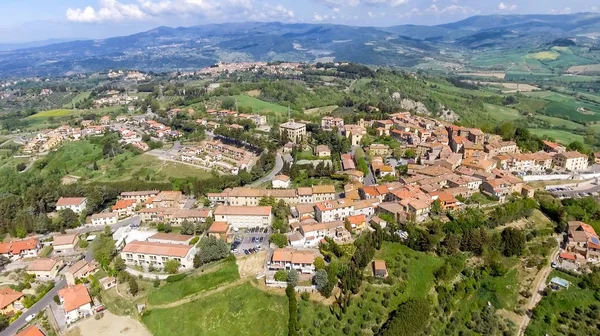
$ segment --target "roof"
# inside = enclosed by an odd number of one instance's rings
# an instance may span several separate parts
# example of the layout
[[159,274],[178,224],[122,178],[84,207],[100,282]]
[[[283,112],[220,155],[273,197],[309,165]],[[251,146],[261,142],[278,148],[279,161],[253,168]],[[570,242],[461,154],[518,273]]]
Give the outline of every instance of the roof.
[[12,241],[11,244],[11,253],[14,254],[20,254],[22,251],[36,249],[38,244],[38,243],[37,239],[33,238],[28,239],[16,241]]
[[28,265],[27,267],[27,271],[51,271],[58,262],[58,261],[53,259],[47,258],[40,258],[36,260],[35,260]]
[[159,232],[148,238],[149,239],[160,240],[179,241],[184,242],[194,237],[192,236],[179,234],[171,233],[165,233]]
[[230,225],[226,222],[219,221],[215,221],[210,227],[208,231],[210,233],[227,233],[229,226]]
[[559,256],[560,258],[569,260],[576,261],[577,258],[576,258],[575,254],[567,253],[561,253]]
[[560,155],[563,156],[567,159],[580,158],[586,158],[588,157],[584,154],[580,153],[576,151],[569,151],[571,152],[566,152],[558,154],[556,155]]
[[122,197],[125,196],[131,197],[136,196],[148,196],[159,193],[159,190],[149,190],[147,191],[137,191],[123,192],[120,194]]
[[55,246],[59,245],[63,245],[74,244],[77,238],[77,234],[66,234],[62,235],[58,235],[54,236],[53,245]]
[[84,197],[62,197],[57,201],[56,206],[76,206],[82,204],[87,199]]
[[148,254],[166,256],[174,257],[178,257],[182,258],[186,256],[193,247],[189,245],[169,244],[153,242],[132,241],[123,248],[122,252],[133,253]]
[[118,210],[125,209],[135,204],[137,200],[133,199],[125,199],[123,200],[118,200],[114,206],[112,206],[112,210]]
[[373,263],[375,270],[387,270],[386,264],[384,260],[374,260]]
[[280,125],[280,128],[297,129],[299,129],[305,127],[306,127],[306,125],[302,123],[298,123],[293,121],[289,121]]
[[319,185],[317,186],[313,186],[312,189],[312,193],[315,194],[331,193],[335,193],[335,186],[333,185]]
[[286,175],[278,175],[276,176],[275,176],[273,180],[285,181],[284,182],[290,181],[290,177]]
[[562,278],[558,277],[553,277],[550,281],[551,283],[556,284],[563,287],[569,287],[570,282]]
[[299,187],[297,190],[298,195],[301,196],[308,196],[313,194],[313,189],[309,187]]
[[366,218],[364,214],[360,214],[360,215],[349,216],[345,218],[350,224],[359,225],[366,222]]
[[272,207],[270,206],[218,206],[215,210],[214,215],[236,215],[257,216],[266,216],[270,215]]
[[69,312],[77,309],[84,305],[92,302],[90,296],[86,287],[82,284],[78,284],[78,285],[66,287],[58,291],[58,295],[64,300],[63,305],[66,312]]
[[24,294],[20,292],[14,290],[8,287],[2,287],[4,288],[0,288],[0,309],[4,309],[5,308],[22,297],[24,296]]
[[335,221],[333,222],[317,223],[301,224],[300,227],[302,231],[305,235],[308,232],[310,232],[322,230],[327,230],[334,229],[340,227],[345,227],[345,226],[344,222],[340,221]]
[[174,212],[173,215],[174,218],[205,218],[210,216],[210,210],[204,209],[182,209]]
[[315,252],[308,250],[297,250],[286,248],[282,248],[280,249],[275,249],[272,257],[272,261],[277,262],[287,262],[303,264],[313,264],[315,257]]
[[107,277],[100,279],[99,282],[102,286],[103,285],[116,281],[116,278],[114,277]]
[[81,273],[86,273],[94,270],[97,269],[97,265],[93,262],[89,263],[85,260],[80,260],[68,268],[66,272],[68,272],[72,274],[74,274],[80,271],[84,271]]
[[330,152],[330,148],[326,145],[320,145],[316,146],[316,152]]
[[94,214],[90,217],[93,219],[106,218],[118,217],[118,213],[114,212],[109,212],[107,213],[102,213]]
[[16,336],[46,336],[34,325],[32,325],[23,330],[15,335]]

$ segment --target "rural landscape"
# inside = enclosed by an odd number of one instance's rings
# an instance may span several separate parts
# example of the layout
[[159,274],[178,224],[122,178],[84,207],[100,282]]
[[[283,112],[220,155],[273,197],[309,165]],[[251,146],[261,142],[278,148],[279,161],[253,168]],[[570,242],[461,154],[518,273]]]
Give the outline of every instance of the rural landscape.
[[156,29],[128,36],[57,43],[0,51],[0,335],[18,336],[329,335],[600,335],[600,42],[600,13],[474,16],[461,21],[432,26],[355,27],[336,24],[253,22]]

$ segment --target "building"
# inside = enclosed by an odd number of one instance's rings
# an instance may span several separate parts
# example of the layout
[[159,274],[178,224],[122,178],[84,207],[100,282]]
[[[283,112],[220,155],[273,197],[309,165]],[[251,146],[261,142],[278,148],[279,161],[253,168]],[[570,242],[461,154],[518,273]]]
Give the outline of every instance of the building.
[[230,230],[229,224],[226,223],[228,222],[221,222],[215,221],[210,227],[208,230],[208,235],[211,236],[215,237],[219,239],[226,240],[229,233],[229,228]]
[[273,178],[272,183],[272,188],[279,189],[279,188],[284,189],[285,189],[289,188],[291,184],[291,180],[289,176],[285,175],[278,175]]
[[35,325],[31,325],[15,335],[16,336],[45,336]]
[[149,242],[154,242],[159,243],[170,244],[189,245],[190,241],[195,237],[192,235],[186,235],[170,233],[164,233],[160,232],[151,236],[146,240]]
[[281,124],[279,127],[280,136],[286,132],[286,135],[290,142],[299,143],[304,139],[306,139],[307,132],[306,131],[306,124],[293,121],[288,121],[288,122]]
[[234,228],[247,228],[257,226],[270,226],[272,222],[271,206],[218,206],[214,212],[215,221],[224,222]]
[[133,198],[129,198],[131,199],[124,199],[118,200],[114,206],[112,206],[112,211],[117,213],[120,217],[130,216],[135,214],[135,210],[138,204],[146,202],[147,198],[143,201],[139,201]]
[[64,274],[67,284],[67,285],[71,286],[76,284],[76,280],[79,279],[86,278],[91,275],[98,271],[98,266],[96,262],[88,262],[85,260],[79,260],[74,264],[67,269]]
[[91,216],[92,224],[92,225],[97,226],[104,226],[117,224],[119,216],[120,215],[116,212],[110,212],[106,213],[101,213],[95,214]]
[[132,241],[125,246],[121,252],[121,257],[127,265],[138,265],[145,268],[151,265],[156,268],[163,268],[165,263],[170,260],[175,260],[179,261],[182,269],[191,269],[193,266],[193,259],[196,252],[195,248],[191,245],[173,244],[168,244],[155,242],[141,241]]
[[345,228],[345,223],[342,221],[335,221],[333,222],[300,224],[299,230],[303,238],[299,243],[306,247],[317,247],[323,238],[328,237],[338,241],[346,241],[350,239],[351,235]]
[[62,260],[56,260],[48,258],[42,258],[35,260],[27,266],[26,270],[28,274],[36,275],[36,279],[45,280],[54,280],[57,276],[60,269],[62,268],[63,264]]
[[58,211],[62,210],[69,209],[76,213],[82,213],[86,209],[87,203],[87,198],[81,197],[61,197],[56,204],[56,210]]
[[372,265],[373,273],[374,277],[381,278],[386,278],[388,277],[388,273],[385,261],[383,260],[373,260]]
[[544,140],[543,141],[542,141],[544,145],[543,151],[550,153],[562,153],[566,152],[566,147],[560,144]]
[[181,225],[185,221],[193,223],[204,223],[208,217],[212,216],[212,210],[208,209],[182,209],[176,210],[172,213],[170,220],[171,224],[176,226]]
[[351,146],[359,146],[361,143],[363,137],[367,134],[367,130],[362,126],[358,125],[345,125],[344,128],[344,135],[350,140]]
[[344,221],[347,217],[352,215],[354,211],[354,207],[352,202],[346,202],[342,199],[337,201],[330,201],[320,202],[315,204],[315,214],[317,221],[322,222]]
[[271,264],[267,267],[272,270],[289,270],[294,269],[303,274],[313,274],[315,270],[314,262],[315,258],[315,252],[310,250],[297,250],[289,248],[280,248],[274,250],[271,260]]
[[600,240],[593,227],[585,223],[578,221],[571,221],[567,223],[569,227],[567,239],[567,250],[581,256],[586,260],[592,262],[598,262],[600,259]]
[[21,310],[23,308],[20,302],[21,298],[25,295],[23,293],[16,291],[8,287],[2,287],[0,290],[0,313],[5,315],[10,316]]
[[330,157],[331,156],[331,152],[330,148],[326,145],[316,145],[314,151],[314,155],[320,158]]
[[360,232],[366,228],[366,216],[363,214],[358,214],[360,215],[355,215],[346,217],[346,222],[350,227],[349,231],[356,231]]
[[371,156],[380,156],[385,157],[389,154],[390,150],[389,146],[385,144],[381,144],[376,143],[369,145],[369,152]]
[[1,254],[8,258],[11,257],[26,258],[37,257],[40,246],[38,240],[34,238],[29,238],[22,240],[14,240],[7,243],[0,243],[0,254]]
[[568,171],[582,171],[588,169],[588,157],[584,154],[580,153],[576,151],[571,151],[569,152],[559,153],[554,156],[553,161],[554,166],[560,168],[564,169]]
[[76,248],[79,238],[77,234],[65,234],[63,235],[58,235],[54,236],[53,241],[53,250],[59,253],[72,250]]
[[129,200],[133,199],[134,200],[138,203],[144,203],[149,198],[156,197],[160,191],[158,190],[150,190],[148,191],[139,191],[123,192],[121,193],[119,198],[122,200]]
[[344,125],[344,120],[341,118],[339,118],[328,116],[321,118],[321,128],[324,130],[330,131],[334,129],[335,128],[339,129],[343,129]]
[[65,312],[67,325],[68,325],[82,318],[93,314],[92,307],[92,300],[85,285],[79,283],[78,285],[70,286],[64,288],[58,291],[58,295],[62,306]]
[[117,284],[117,279],[114,277],[107,277],[100,279],[99,282],[102,287],[102,289],[107,290],[116,286]]

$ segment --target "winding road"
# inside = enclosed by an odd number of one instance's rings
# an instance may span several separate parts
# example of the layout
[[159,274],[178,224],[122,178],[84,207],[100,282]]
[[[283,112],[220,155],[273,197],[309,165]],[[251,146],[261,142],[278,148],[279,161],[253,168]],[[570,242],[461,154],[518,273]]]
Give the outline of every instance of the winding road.
[[279,174],[283,167],[283,159],[281,154],[277,152],[275,160],[275,165],[272,171],[267,175],[263,177],[251,184],[252,187],[257,187],[264,183],[268,181],[272,181],[275,176]]

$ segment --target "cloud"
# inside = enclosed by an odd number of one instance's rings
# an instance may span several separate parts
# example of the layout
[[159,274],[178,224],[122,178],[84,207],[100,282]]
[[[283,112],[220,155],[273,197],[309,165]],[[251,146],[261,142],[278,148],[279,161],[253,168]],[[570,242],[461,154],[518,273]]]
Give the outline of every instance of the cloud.
[[340,9],[336,7],[337,8],[333,8],[333,12],[337,12],[335,13],[340,12]]
[[379,6],[377,5],[395,7],[403,5],[409,2],[409,0],[318,0],[327,5],[334,8],[345,7],[355,7],[360,5],[373,6]]
[[403,18],[407,17],[422,16],[431,15],[435,16],[452,15],[461,15],[466,16],[471,15],[475,15],[481,12],[470,7],[457,5],[450,5],[442,8],[438,7],[434,2],[428,7],[424,9],[413,8],[409,11],[405,13],[400,14],[399,17]]
[[132,20],[148,20],[167,15],[174,15],[182,17],[197,15],[201,17],[230,18],[234,17],[255,20],[274,20],[289,21],[295,19],[295,13],[280,4],[276,5],[268,3],[260,4],[261,0],[137,0],[137,4],[125,4],[115,0],[99,0],[97,9],[90,6],[83,9],[67,9],[66,16],[69,21],[90,23]]
[[551,14],[570,14],[572,11],[570,7],[566,7],[560,10],[553,9],[548,12]]
[[136,4],[124,4],[114,0],[100,0],[98,9],[97,10],[90,6],[89,6],[84,9],[78,9],[68,8],[66,14],[67,18],[69,21],[86,23],[107,21],[142,20],[147,18],[147,16]]
[[517,9],[517,5],[515,4],[505,4],[504,2],[500,2],[498,6],[498,9],[502,11],[513,11]]
[[328,16],[326,15],[320,15],[317,13],[315,13],[313,17],[313,21],[320,22],[328,19]]

